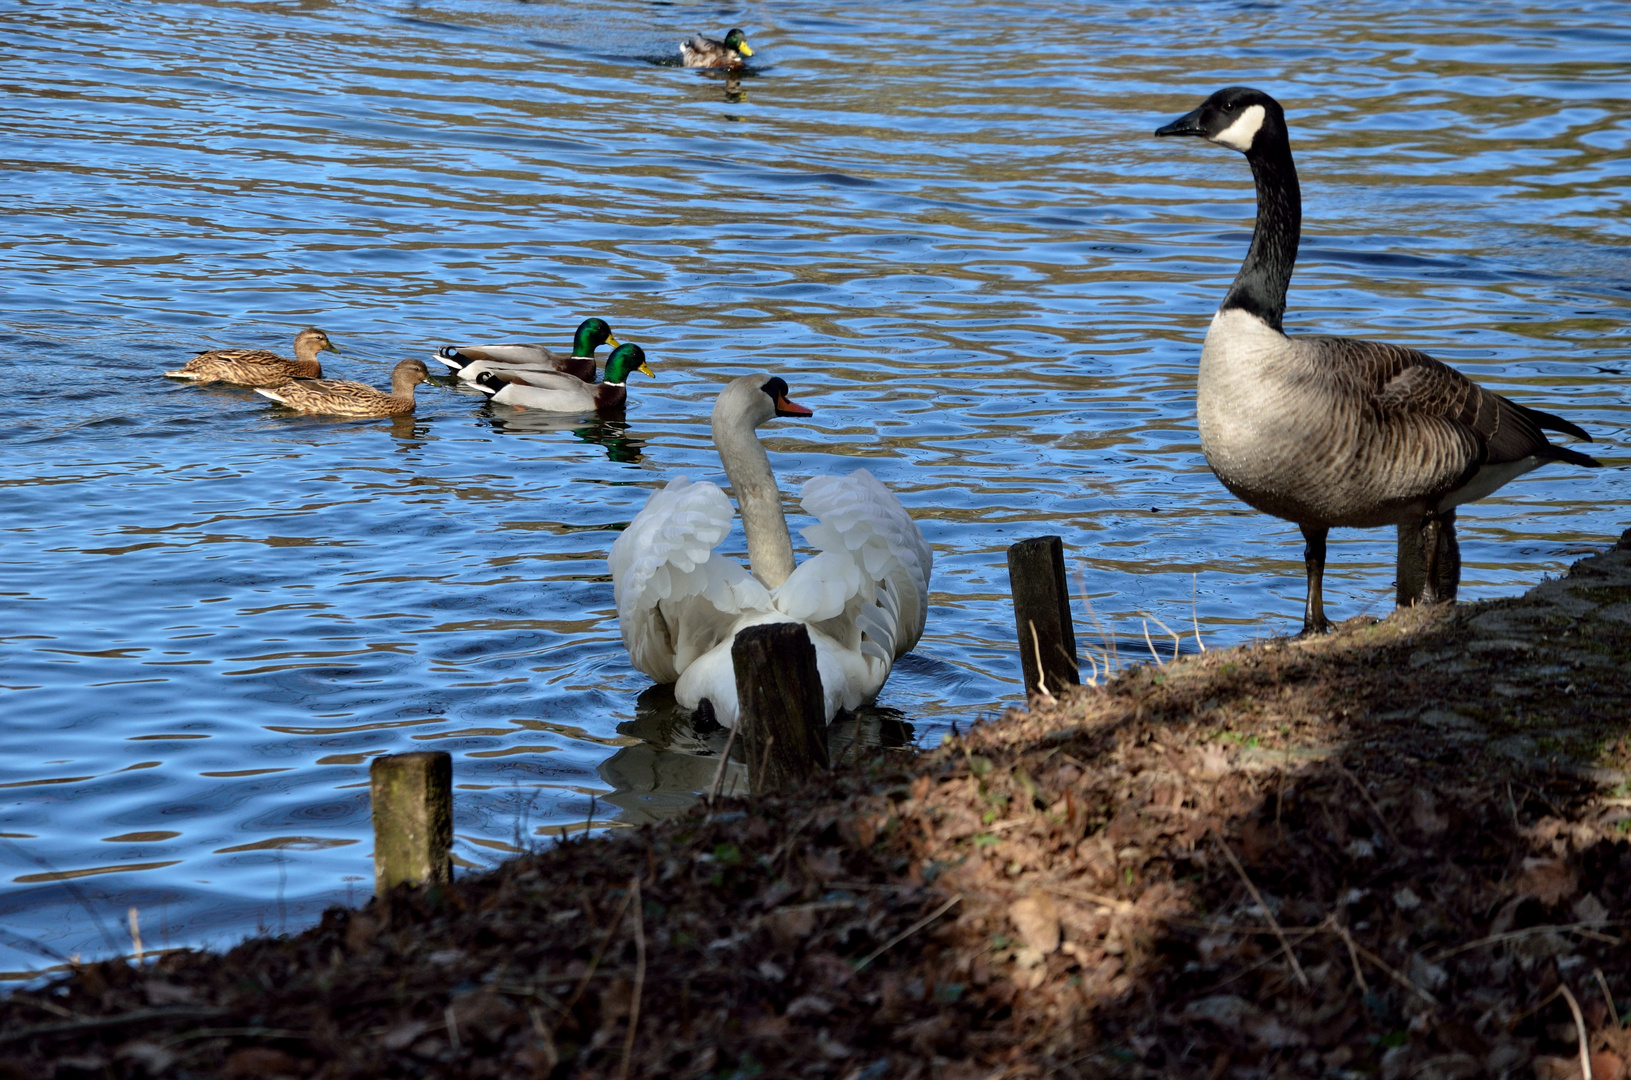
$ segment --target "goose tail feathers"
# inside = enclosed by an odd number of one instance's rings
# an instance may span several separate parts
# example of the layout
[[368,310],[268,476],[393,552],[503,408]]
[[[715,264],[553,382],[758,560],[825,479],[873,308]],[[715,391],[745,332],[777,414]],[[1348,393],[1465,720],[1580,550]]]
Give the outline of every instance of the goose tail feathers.
[[1566,447],[1549,444],[1539,455],[1543,460],[1565,462],[1579,466],[1591,468],[1602,467],[1602,462],[1593,457]]
[[1563,433],[1581,441],[1589,442],[1594,441],[1591,435],[1576,425],[1558,416],[1523,405],[1522,410],[1540,429]]

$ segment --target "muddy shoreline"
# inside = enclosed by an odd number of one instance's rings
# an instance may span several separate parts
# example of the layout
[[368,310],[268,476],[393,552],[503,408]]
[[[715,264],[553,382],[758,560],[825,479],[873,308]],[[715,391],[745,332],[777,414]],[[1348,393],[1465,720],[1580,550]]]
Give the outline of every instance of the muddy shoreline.
[[1582,1045],[1596,1077],[1624,1078],[1631,1028],[1631,538],[1620,544],[1520,597],[1348,622],[1323,640],[1272,641],[1131,669],[1110,683],[1009,712],[924,755],[883,754],[781,798],[722,802],[669,822],[563,844],[445,888],[401,892],[357,910],[332,909],[305,934],[252,940],[224,954],[170,953],[138,968],[123,960],[84,965],[57,983],[0,999],[0,1077],[803,1077],[848,1080],[1014,1077],[1580,1077]]

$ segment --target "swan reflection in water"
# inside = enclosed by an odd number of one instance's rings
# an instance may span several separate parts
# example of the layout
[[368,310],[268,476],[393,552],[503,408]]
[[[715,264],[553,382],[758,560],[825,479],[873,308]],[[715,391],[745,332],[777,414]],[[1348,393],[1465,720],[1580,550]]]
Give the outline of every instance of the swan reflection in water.
[[[711,788],[729,737],[729,729],[705,721],[699,728],[690,712],[675,703],[672,684],[650,686],[637,697],[635,718],[618,725],[617,732],[642,741],[622,748],[599,765],[599,774],[614,791],[598,798],[619,808],[621,822],[633,825],[657,821],[683,812]],[[866,705],[855,713],[841,712],[827,729],[830,760],[837,769],[862,761],[878,750],[912,746],[914,726],[897,710]],[[743,796],[748,792],[749,779],[742,742],[739,737],[731,747],[731,757],[720,785],[721,795]]]
[[595,416],[553,413],[501,405],[487,405],[486,418],[495,430],[509,434],[529,434],[568,432],[585,442],[602,446],[611,462],[632,464],[640,461],[646,440],[631,432],[630,424],[617,414]]

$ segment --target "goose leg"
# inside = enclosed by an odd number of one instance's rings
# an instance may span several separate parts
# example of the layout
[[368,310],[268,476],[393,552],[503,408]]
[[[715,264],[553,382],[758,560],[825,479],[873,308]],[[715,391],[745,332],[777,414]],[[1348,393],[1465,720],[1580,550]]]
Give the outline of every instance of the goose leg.
[[1396,601],[1398,608],[1412,607],[1421,602],[1426,588],[1426,567],[1422,544],[1423,521],[1415,521],[1397,524]]
[[1300,527],[1305,540],[1305,560],[1307,580],[1303,636],[1330,631],[1331,626],[1323,613],[1322,587],[1326,558],[1327,528],[1304,525]]
[[1455,512],[1451,510],[1430,517],[1423,531],[1422,549],[1427,555],[1426,577],[1423,598],[1424,603],[1440,603],[1453,602],[1456,598],[1460,574],[1460,555],[1454,527]]
[[1399,607],[1454,601],[1458,589],[1460,573],[1460,555],[1454,527],[1455,511],[1451,510],[1428,515],[1420,521],[1398,525],[1396,600]]

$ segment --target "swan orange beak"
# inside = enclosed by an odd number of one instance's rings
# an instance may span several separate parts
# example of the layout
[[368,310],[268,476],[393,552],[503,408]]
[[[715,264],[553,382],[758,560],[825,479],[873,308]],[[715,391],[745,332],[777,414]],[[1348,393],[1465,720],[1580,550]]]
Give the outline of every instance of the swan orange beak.
[[797,404],[784,395],[780,395],[775,398],[775,413],[778,417],[795,416],[810,416],[814,413],[810,408]]

